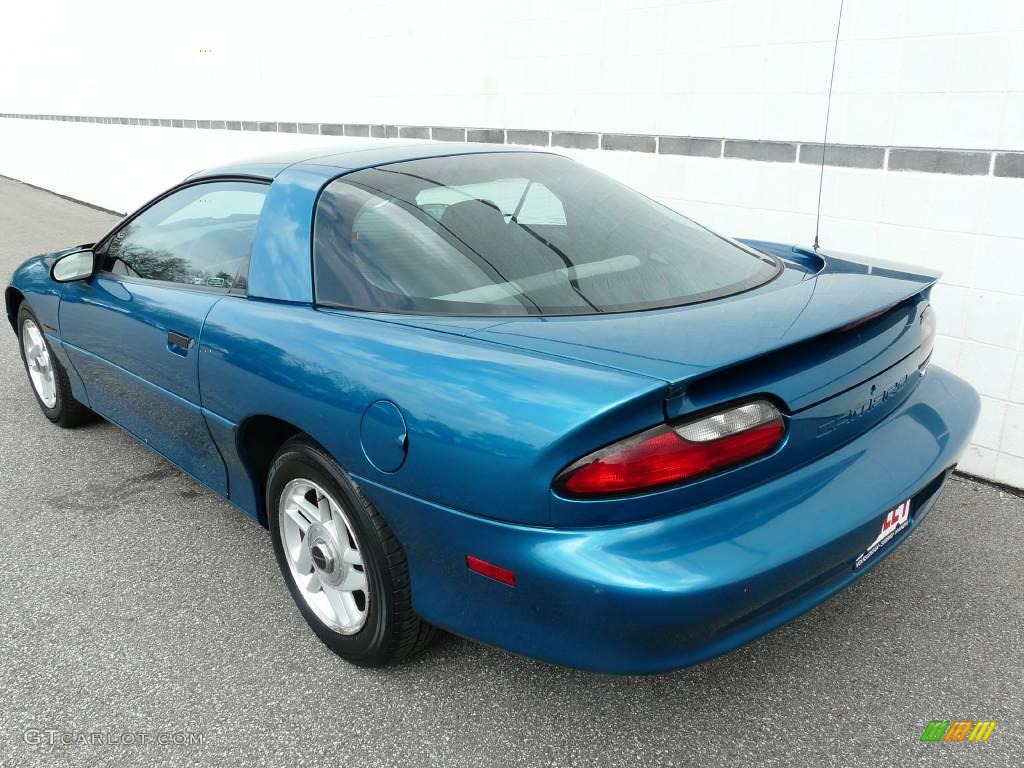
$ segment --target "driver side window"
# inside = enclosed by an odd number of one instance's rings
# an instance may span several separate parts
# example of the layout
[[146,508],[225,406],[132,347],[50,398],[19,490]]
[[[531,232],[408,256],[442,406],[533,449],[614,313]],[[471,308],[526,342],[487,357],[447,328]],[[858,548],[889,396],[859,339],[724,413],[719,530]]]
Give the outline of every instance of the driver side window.
[[227,290],[233,285],[238,271],[249,255],[268,185],[241,181],[221,181],[198,184],[177,191],[152,206],[115,233],[100,256],[100,270],[117,275]]

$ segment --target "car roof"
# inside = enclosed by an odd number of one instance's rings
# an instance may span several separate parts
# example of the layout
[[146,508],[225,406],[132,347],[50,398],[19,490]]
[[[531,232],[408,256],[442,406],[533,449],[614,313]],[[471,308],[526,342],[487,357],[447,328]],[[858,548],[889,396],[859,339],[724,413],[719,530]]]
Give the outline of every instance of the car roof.
[[397,143],[386,139],[374,142],[358,141],[325,147],[313,147],[303,150],[295,150],[241,160],[203,170],[191,175],[189,180],[215,176],[253,176],[272,179],[290,167],[299,166],[304,170],[330,179],[346,171],[409,160],[442,156],[503,152],[546,152],[541,148],[534,149],[483,143],[458,143],[427,141]]

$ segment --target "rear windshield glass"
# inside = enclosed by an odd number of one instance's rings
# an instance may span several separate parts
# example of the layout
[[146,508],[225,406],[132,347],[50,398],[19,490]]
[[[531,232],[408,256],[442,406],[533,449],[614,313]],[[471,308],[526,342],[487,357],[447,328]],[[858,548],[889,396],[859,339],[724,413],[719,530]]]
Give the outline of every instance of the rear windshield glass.
[[331,182],[320,198],[315,218],[314,257],[317,301],[322,304],[383,312],[502,316],[576,314],[631,311],[703,301],[752,288],[776,276],[779,266],[769,257],[741,247],[611,179],[569,159],[541,153],[491,153],[414,160],[354,172]]

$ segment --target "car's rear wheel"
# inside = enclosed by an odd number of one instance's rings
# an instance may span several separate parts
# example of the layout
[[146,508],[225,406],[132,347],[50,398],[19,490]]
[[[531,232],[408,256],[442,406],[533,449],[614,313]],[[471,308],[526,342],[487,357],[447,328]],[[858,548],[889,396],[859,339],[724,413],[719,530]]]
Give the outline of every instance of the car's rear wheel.
[[42,326],[28,307],[22,304],[18,314],[19,344],[22,358],[34,394],[42,412],[51,421],[63,427],[72,427],[94,419],[96,414],[73,398],[68,374],[52,350],[42,330]]
[[305,437],[287,441],[272,463],[267,484],[268,521],[278,564],[298,608],[318,637],[338,655],[361,666],[382,666],[397,662],[425,648],[436,630],[418,618],[412,610],[408,566],[399,542],[371,503],[335,461],[320,446]]

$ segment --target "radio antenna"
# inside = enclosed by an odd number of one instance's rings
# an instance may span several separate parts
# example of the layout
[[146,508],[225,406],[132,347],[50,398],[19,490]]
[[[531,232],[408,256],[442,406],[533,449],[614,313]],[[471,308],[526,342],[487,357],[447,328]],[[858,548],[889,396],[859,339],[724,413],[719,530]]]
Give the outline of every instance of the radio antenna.
[[819,250],[820,244],[819,238],[820,232],[821,203],[823,187],[823,179],[825,167],[825,159],[828,146],[828,130],[837,54],[844,0],[840,0],[839,12],[837,22],[830,80],[828,91],[824,133],[821,149],[822,153],[819,176],[819,185],[816,216],[814,242],[813,247],[815,251]]

